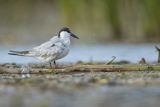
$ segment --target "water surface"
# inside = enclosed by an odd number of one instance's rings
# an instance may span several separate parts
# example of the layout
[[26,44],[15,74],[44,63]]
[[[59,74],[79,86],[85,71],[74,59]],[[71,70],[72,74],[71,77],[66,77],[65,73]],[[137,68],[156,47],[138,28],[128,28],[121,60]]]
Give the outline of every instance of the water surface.
[[[126,60],[134,63],[138,62],[143,56],[145,58],[147,62],[153,62],[157,60],[158,53],[157,53],[155,48],[155,44],[143,44],[139,45],[121,44],[108,44],[106,45],[91,45],[75,46],[71,47],[71,49],[68,55],[64,58],[59,60],[58,62],[61,63],[65,63],[69,62],[70,63],[74,63],[78,61],[82,61],[87,62],[93,61],[104,62],[109,60],[112,59],[112,56],[116,56],[116,61]],[[27,50],[32,48],[32,46],[28,46],[30,47],[6,47],[0,47],[1,52],[0,53],[1,58],[0,63],[13,63],[11,62],[20,63],[24,63],[22,64],[31,63],[35,63],[39,62],[39,61],[33,58],[17,56],[11,56],[7,54],[9,50],[13,49],[14,50]]]

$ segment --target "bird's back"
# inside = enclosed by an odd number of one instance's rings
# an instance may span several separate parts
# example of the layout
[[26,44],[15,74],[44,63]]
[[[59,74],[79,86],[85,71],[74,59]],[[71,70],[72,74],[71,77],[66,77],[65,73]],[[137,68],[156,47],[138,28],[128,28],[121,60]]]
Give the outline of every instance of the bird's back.
[[41,45],[34,48],[32,48],[34,49],[30,52],[34,54],[32,55],[40,60],[47,62],[54,61],[52,60],[57,60],[67,55],[69,51],[69,45],[71,44],[67,45],[65,44],[63,40],[59,39],[58,36],[56,36],[52,38],[48,41],[42,44]]
[[50,48],[51,47],[60,41],[61,40],[57,37],[59,36],[55,36],[48,41],[38,46],[33,48],[33,50],[36,50]]

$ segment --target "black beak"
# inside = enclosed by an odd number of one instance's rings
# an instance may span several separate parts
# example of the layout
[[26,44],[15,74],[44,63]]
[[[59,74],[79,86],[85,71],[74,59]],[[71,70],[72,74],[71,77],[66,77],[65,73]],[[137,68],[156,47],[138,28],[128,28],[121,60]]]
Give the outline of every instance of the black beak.
[[80,38],[78,37],[72,33],[71,32],[71,36],[78,39]]

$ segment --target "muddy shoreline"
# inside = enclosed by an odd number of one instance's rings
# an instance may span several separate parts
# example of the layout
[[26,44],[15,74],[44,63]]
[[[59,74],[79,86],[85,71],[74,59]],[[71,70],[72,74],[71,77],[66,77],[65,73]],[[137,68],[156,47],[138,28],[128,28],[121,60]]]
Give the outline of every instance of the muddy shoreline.
[[126,72],[149,71],[160,71],[160,65],[158,64],[108,64],[102,63],[96,64],[98,63],[92,64],[80,64],[64,65],[60,65],[55,68],[53,67],[52,69],[51,67],[47,65],[37,64],[30,64],[25,66],[23,65],[18,65],[14,63],[12,64],[8,64],[9,63],[5,64],[0,64],[0,74],[7,74],[5,73],[12,74],[20,74],[24,73],[37,74],[57,73],[70,73],[93,72]]
[[[160,71],[153,69],[146,69],[144,71],[120,72],[122,71],[108,72],[104,71],[105,65],[93,65],[92,69],[94,68],[103,69],[99,71],[99,72],[95,70],[90,70],[92,65],[76,65],[74,66],[78,67],[71,72],[66,71],[62,69],[70,70],[69,67],[73,68],[74,65],[69,66],[62,66],[59,69],[60,73],[54,71],[49,69],[48,66],[34,65],[30,66],[29,72],[22,72],[22,68],[21,65],[11,64],[2,64],[0,68],[0,73],[1,71],[0,78],[0,106],[7,107],[29,107],[73,107],[100,107],[104,106],[113,107],[117,106],[122,107],[128,107],[128,105],[132,105],[135,107],[145,106],[146,107],[159,107],[160,103]],[[40,72],[33,72],[33,69],[46,69]],[[108,65],[106,66],[112,69],[118,66]],[[85,66],[89,70],[85,72]],[[77,68],[82,69],[77,71]],[[149,67],[146,64],[145,67]],[[10,72],[7,71],[10,69]],[[81,71],[84,70],[84,72]]]

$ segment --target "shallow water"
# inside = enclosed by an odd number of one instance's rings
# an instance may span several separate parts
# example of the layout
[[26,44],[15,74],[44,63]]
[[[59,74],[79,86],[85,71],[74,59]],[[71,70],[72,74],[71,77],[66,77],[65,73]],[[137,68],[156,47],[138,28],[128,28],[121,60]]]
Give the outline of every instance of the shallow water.
[[[91,45],[75,46],[71,47],[71,50],[68,55],[64,58],[58,61],[58,63],[65,63],[69,62],[70,63],[74,63],[78,61],[90,62],[91,61],[97,61],[102,62],[107,61],[112,59],[112,56],[116,56],[116,61],[126,60],[130,62],[136,63],[137,62],[143,57],[145,58],[147,62],[155,62],[157,59],[158,53],[157,53],[155,48],[155,44],[142,44],[138,45],[124,44],[107,44],[105,45]],[[13,63],[11,62],[20,63],[24,63],[22,64],[31,63],[35,63],[40,62],[33,58],[24,57],[12,56],[11,56],[7,54],[9,50],[13,49],[14,50],[25,50],[30,49],[33,47],[31,46],[29,47],[6,47],[0,47],[1,52],[0,53],[1,58],[0,63]]]

